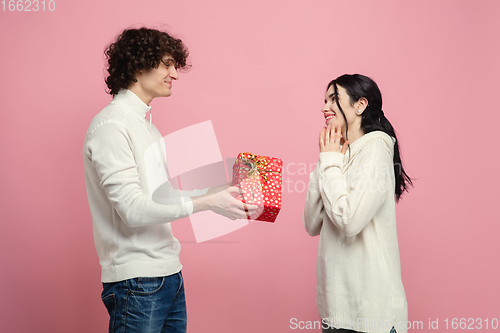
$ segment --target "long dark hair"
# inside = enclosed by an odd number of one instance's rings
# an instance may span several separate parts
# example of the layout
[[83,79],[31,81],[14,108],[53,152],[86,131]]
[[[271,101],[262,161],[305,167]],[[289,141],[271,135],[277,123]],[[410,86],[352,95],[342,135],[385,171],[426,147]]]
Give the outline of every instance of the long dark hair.
[[347,120],[344,112],[340,105],[338,97],[337,85],[343,87],[349,96],[351,105],[362,97],[368,101],[368,105],[362,114],[361,128],[364,134],[374,131],[381,131],[396,139],[394,147],[394,153],[393,162],[395,178],[395,191],[396,201],[399,201],[403,193],[408,191],[410,186],[413,186],[412,179],[408,176],[403,167],[400,156],[399,145],[395,131],[388,119],[386,118],[382,109],[382,98],[381,93],[376,83],[368,77],[358,74],[349,75],[345,74],[330,82],[327,87],[327,91],[332,85],[334,89],[334,99],[346,123],[346,141],[348,140],[347,136],[348,128]]

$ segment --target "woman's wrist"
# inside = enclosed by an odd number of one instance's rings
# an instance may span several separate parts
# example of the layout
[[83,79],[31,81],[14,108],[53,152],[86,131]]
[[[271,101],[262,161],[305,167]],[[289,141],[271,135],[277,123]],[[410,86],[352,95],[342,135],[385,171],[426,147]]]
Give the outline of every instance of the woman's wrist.
[[340,167],[343,163],[345,155],[340,152],[320,152],[319,161],[320,159],[320,165],[321,165],[323,169],[329,166],[336,166]]

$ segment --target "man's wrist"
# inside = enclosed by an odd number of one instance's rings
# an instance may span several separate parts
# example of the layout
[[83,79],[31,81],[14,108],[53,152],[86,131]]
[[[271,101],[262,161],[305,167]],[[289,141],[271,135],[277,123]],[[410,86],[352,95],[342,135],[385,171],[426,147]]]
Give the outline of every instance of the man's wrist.
[[230,183],[229,183],[209,188],[207,192],[208,195],[217,193],[221,191],[226,190],[230,185]]
[[211,210],[211,206],[209,197],[210,197],[209,191],[206,195],[199,196],[191,198],[192,199],[193,207],[193,213],[201,212],[202,211]]

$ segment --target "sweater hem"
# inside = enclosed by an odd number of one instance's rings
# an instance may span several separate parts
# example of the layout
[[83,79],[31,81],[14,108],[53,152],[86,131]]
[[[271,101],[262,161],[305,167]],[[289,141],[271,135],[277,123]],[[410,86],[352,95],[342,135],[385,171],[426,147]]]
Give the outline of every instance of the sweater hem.
[[392,327],[394,327],[398,333],[407,333],[406,324],[406,319],[392,319],[384,318],[384,319],[344,313],[334,313],[327,315],[320,312],[322,323],[326,326],[327,325],[331,328],[354,330],[359,332],[382,333],[389,333]]
[[143,262],[132,262],[116,266],[101,267],[101,282],[105,283],[122,281],[125,280],[138,277],[151,277],[168,276],[179,272],[182,268],[179,258],[168,260],[159,260]]

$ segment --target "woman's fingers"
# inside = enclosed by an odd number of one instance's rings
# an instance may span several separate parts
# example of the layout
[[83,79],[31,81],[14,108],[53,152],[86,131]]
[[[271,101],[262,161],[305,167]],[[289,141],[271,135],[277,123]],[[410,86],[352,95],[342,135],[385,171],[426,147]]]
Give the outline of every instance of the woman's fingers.
[[331,127],[331,135],[330,133],[331,139],[331,144],[334,145],[337,143],[339,136],[336,129],[337,129],[337,124],[332,124]]
[[331,131],[331,125],[328,125],[326,129],[325,138],[324,142],[327,147],[330,143]]
[[324,140],[325,128],[324,128],[320,131],[319,136],[319,140],[320,150],[323,146],[324,148]]
[[340,136],[339,127],[340,125],[335,124],[333,130],[335,133],[335,143],[338,143],[340,140]]
[[342,147],[342,149],[341,153],[345,155],[348,147],[349,143],[348,141],[345,141]]
[[328,126],[324,127],[321,131],[319,135],[319,143],[321,152],[326,151],[332,151],[341,152],[345,154],[345,149],[347,149],[347,144],[346,146],[344,142],[344,145],[341,150],[340,146],[343,138],[341,125],[337,124],[329,124]]

